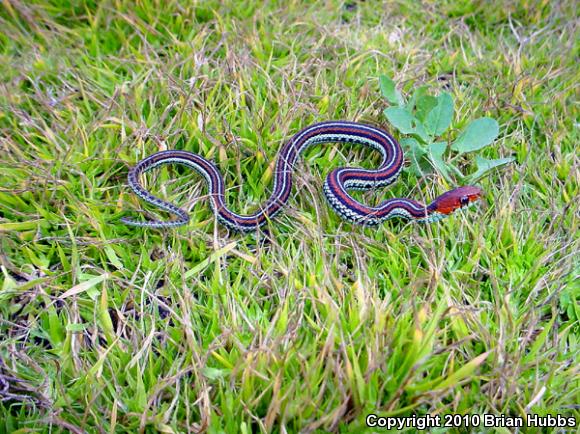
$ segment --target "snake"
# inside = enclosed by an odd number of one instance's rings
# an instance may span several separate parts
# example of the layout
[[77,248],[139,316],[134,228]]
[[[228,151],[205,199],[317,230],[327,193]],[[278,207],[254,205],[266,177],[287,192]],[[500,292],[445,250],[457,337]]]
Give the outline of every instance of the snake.
[[325,143],[347,143],[363,145],[376,150],[382,155],[382,161],[377,169],[342,167],[332,170],[325,179],[323,189],[327,201],[340,217],[349,222],[362,225],[377,225],[389,219],[396,218],[426,223],[438,221],[481,200],[484,191],[476,186],[464,186],[445,192],[426,205],[410,198],[394,198],[385,200],[376,206],[368,206],[353,198],[348,190],[370,190],[390,185],[397,179],[404,165],[404,153],[399,143],[388,133],[381,128],[361,123],[345,121],[327,121],[314,124],[303,129],[284,144],[278,154],[273,175],[273,188],[270,196],[253,214],[243,215],[234,212],[227,206],[224,178],[214,163],[197,154],[182,150],[164,150],[151,155],[138,162],[128,173],[128,185],[136,195],[148,203],[173,215],[173,220],[150,220],[140,221],[125,217],[120,220],[127,225],[150,228],[170,228],[188,224],[190,217],[186,211],[173,204],[151,194],[140,182],[141,175],[162,165],[174,164],[188,166],[204,177],[207,182],[210,205],[219,222],[232,230],[244,232],[254,231],[263,226],[279,213],[288,202],[291,195],[296,162],[309,147]]

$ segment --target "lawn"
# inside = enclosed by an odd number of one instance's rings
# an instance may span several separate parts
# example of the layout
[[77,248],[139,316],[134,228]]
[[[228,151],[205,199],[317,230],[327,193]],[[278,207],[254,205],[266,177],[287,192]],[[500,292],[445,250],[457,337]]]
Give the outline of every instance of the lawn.
[[[0,13],[0,432],[176,433],[205,431],[210,433],[377,432],[364,424],[369,413],[385,416],[467,415],[462,423],[475,423],[478,415],[521,417],[528,415],[580,417],[579,154],[579,35],[575,1],[436,2],[394,1],[309,2],[110,0],[3,0]],[[478,155],[489,159],[514,158],[514,162],[488,172],[477,184],[486,192],[482,206],[429,225],[393,220],[373,229],[344,223],[325,202],[322,190],[325,174],[339,166],[377,167],[379,154],[359,146],[325,145],[310,149],[299,164],[289,206],[262,230],[245,235],[229,231],[216,221],[207,203],[204,179],[185,167],[164,167],[145,176],[150,191],[189,210],[192,221],[185,227],[163,230],[128,227],[119,221],[122,216],[168,216],[140,200],[126,185],[127,170],[142,158],[164,149],[187,149],[215,162],[225,177],[230,207],[241,213],[253,212],[269,195],[276,152],[295,132],[315,122],[343,119],[379,125],[403,139],[382,113],[390,104],[379,92],[379,76],[391,77],[405,97],[422,85],[432,94],[450,93],[456,111],[445,141],[451,141],[473,119],[490,116],[499,122],[499,137]],[[369,205],[388,197],[410,197],[428,201],[462,182],[435,172],[422,176],[407,168],[391,188],[355,195]],[[453,161],[465,174],[477,171],[475,154],[466,153]],[[465,427],[430,432],[465,432]],[[478,432],[494,431],[480,424]]]

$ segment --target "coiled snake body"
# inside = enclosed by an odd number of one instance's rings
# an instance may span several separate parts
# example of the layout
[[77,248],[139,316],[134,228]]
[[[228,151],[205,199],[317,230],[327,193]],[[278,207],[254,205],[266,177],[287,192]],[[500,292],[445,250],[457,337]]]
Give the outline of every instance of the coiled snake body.
[[356,224],[376,225],[385,220],[396,217],[417,221],[428,222],[436,221],[479,200],[483,190],[474,186],[465,186],[446,192],[427,205],[408,198],[396,198],[386,200],[376,207],[370,207],[359,202],[349,194],[347,190],[365,190],[389,185],[398,177],[403,165],[403,152],[398,142],[386,132],[373,126],[353,122],[331,121],[311,125],[293,136],[280,150],[275,166],[273,192],[254,214],[248,215],[237,214],[228,208],[225,198],[225,185],[222,175],[213,163],[198,155],[187,151],[173,150],[161,151],[142,160],[128,172],[128,184],[137,195],[147,202],[176,216],[176,220],[166,221],[153,220],[142,222],[122,217],[124,223],[135,226],[157,228],[175,227],[186,224],[190,219],[186,211],[149,193],[140,183],[139,178],[141,174],[165,164],[181,164],[191,167],[205,178],[208,184],[210,204],[219,221],[230,228],[242,231],[252,231],[263,225],[278,213],[288,201],[292,188],[292,180],[295,164],[300,155],[311,146],[323,143],[354,143],[368,146],[379,151],[383,157],[378,169],[368,169],[344,167],[331,170],[324,183],[324,193],[329,203],[342,218]]

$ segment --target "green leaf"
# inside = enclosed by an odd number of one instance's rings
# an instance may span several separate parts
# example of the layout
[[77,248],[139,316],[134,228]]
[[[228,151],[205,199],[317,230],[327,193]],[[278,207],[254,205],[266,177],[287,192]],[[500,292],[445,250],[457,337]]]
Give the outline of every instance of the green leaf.
[[52,306],[46,310],[48,317],[48,332],[50,336],[52,345],[59,346],[64,340],[64,336],[62,324],[56,309]]
[[219,369],[211,367],[204,367],[201,371],[203,375],[207,378],[211,380],[217,380],[222,378],[228,374],[228,370],[223,369]]
[[184,278],[187,279],[199,273],[200,272],[211,263],[219,260],[222,256],[226,255],[229,251],[236,247],[238,243],[236,240],[219,249],[214,252],[206,258],[189,270],[184,273]]
[[104,245],[106,246],[103,246],[105,254],[113,266],[120,270],[124,268],[123,264],[119,259],[115,252],[115,251],[112,246],[108,245]]
[[43,219],[38,219],[22,222],[16,222],[4,223],[0,224],[0,232],[8,232],[15,231],[13,232],[22,231],[36,229],[40,226],[43,227],[47,227],[48,223]]
[[432,172],[432,165],[427,160],[427,150],[415,138],[407,137],[401,140],[401,144],[405,151],[406,156],[410,162],[409,170],[418,176],[422,176]]
[[490,353],[491,352],[486,352],[476,357],[464,365],[456,371],[450,374],[442,381],[438,385],[434,386],[432,390],[438,390],[456,386],[463,380],[471,376],[479,366],[483,363]]
[[143,379],[143,374],[142,376],[137,368],[136,377],[136,386],[134,391],[134,395],[133,406],[137,412],[143,412],[147,405],[147,393]]
[[[561,292],[560,299],[560,304],[563,311],[565,311],[568,317],[571,322],[576,322],[580,324],[580,287],[577,285],[572,286],[572,281],[575,277],[569,277],[570,281],[565,284],[565,289]],[[571,273],[570,276],[574,276]]]
[[11,293],[13,289],[17,287],[17,282],[11,276],[4,267],[3,265],[0,269],[3,273],[4,281],[1,287],[0,288],[0,294],[4,292]]
[[109,309],[108,296],[107,289],[104,287],[101,293],[101,298],[98,307],[98,313],[100,321],[100,324],[104,332],[106,338],[109,345],[112,345],[115,339],[115,332],[112,320],[109,313]]
[[545,344],[549,334],[553,326],[557,316],[553,316],[551,320],[544,327],[541,333],[539,334],[530,347],[528,352],[523,359],[523,363],[529,363],[538,358],[538,352]]
[[390,107],[384,110],[384,114],[392,125],[403,134],[414,134],[422,141],[427,143],[431,140],[421,122],[417,119],[406,109],[402,107]]
[[446,180],[451,181],[447,168],[447,164],[443,160],[443,155],[447,147],[447,142],[436,142],[429,145],[428,150],[430,160],[434,167]]
[[82,332],[88,328],[88,325],[84,323],[70,323],[65,326],[66,331],[71,332]]
[[405,134],[409,134],[414,132],[415,130],[413,123],[415,119],[409,111],[404,108],[398,107],[390,107],[386,109],[385,108],[384,113],[388,120],[394,127],[398,129],[400,133]]
[[[421,97],[427,96],[428,86],[427,87],[426,85],[415,88],[413,94],[409,100],[406,105],[406,107],[411,113],[414,109],[418,108],[419,102],[418,102]],[[430,97],[433,98],[435,97]]]
[[423,95],[417,98],[415,109],[416,107],[416,117],[424,122],[427,115],[437,104],[437,98],[433,96],[429,95]]
[[472,121],[452,145],[452,149],[460,153],[470,152],[478,150],[492,143],[497,137],[499,133],[499,125],[495,119],[487,117],[483,117]]
[[439,136],[447,130],[452,120],[454,107],[453,106],[453,99],[449,93],[443,93],[437,97],[437,104],[427,115],[425,119],[425,126],[428,133],[433,136]]
[[111,277],[111,273],[103,273],[103,274],[91,278],[78,284],[59,295],[58,299],[64,299],[68,297],[82,293],[88,290]]
[[488,172],[495,168],[515,161],[515,157],[501,158],[502,159],[489,160],[477,155],[475,161],[478,168],[477,171],[468,177],[468,182],[474,182],[481,178]]
[[423,124],[420,120],[416,119],[415,118],[414,124],[415,122],[415,128],[412,134],[419,138],[422,142],[426,144],[432,142],[432,138],[427,132]]
[[404,104],[404,100],[400,92],[396,88],[395,83],[389,77],[385,75],[381,75],[379,78],[380,90],[382,95],[392,104],[400,105]]

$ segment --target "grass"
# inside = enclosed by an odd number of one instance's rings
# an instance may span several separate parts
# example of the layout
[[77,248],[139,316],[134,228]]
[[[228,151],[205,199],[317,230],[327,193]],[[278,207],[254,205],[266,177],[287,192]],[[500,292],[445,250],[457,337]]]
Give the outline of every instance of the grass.
[[[464,1],[416,2],[229,2],[128,1],[4,0],[0,6],[0,265],[0,432],[362,432],[366,415],[484,414],[561,414],[580,418],[579,332],[578,31],[574,2],[516,1],[495,6]],[[300,164],[290,207],[263,231],[245,236],[229,233],[215,222],[207,204],[203,180],[186,170],[166,167],[147,177],[152,191],[191,210],[192,224],[163,232],[120,225],[119,218],[148,208],[125,187],[127,169],[140,159],[160,149],[188,149],[215,161],[226,177],[231,207],[244,213],[252,210],[268,196],[274,158],[283,141],[312,122],[347,118],[386,126],[377,76],[391,75],[406,93],[422,83],[452,93],[457,108],[451,135],[479,116],[492,116],[500,121],[500,138],[484,152],[487,158],[515,157],[518,162],[481,180],[486,196],[485,207],[429,226],[390,222],[376,229],[352,226],[339,219],[323,201],[322,182],[329,169],[347,164],[374,167],[379,157],[360,147],[325,146],[310,150]],[[418,178],[406,171],[392,189],[358,196],[369,203],[397,195],[429,200],[450,187],[441,177]],[[474,171],[473,160],[461,161],[463,172]]]

